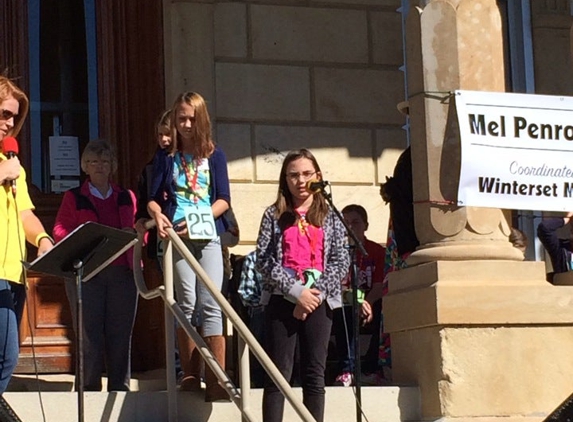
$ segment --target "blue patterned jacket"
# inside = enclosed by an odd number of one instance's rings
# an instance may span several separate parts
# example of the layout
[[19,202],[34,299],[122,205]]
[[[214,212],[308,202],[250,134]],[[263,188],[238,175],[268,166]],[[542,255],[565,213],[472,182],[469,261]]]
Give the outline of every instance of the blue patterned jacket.
[[[263,289],[261,303],[267,305],[271,294],[279,294],[296,299],[300,296],[304,287],[282,267],[283,255],[282,245],[283,234],[274,215],[277,208],[273,205],[266,209],[262,218],[257,243],[257,256],[256,267],[263,279]],[[348,271],[350,263],[350,255],[345,247],[346,239],[344,226],[332,210],[329,210],[322,228],[324,232],[324,271],[313,286],[322,292],[322,300],[326,300],[330,308],[334,309],[341,306],[341,283]]]

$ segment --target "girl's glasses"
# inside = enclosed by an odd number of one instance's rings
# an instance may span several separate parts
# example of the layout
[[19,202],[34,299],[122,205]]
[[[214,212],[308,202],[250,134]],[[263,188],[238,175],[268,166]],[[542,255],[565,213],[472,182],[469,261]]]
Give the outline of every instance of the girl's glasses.
[[316,174],[316,171],[304,171],[306,172],[298,173],[288,173],[287,176],[292,182],[296,183],[301,177],[302,176],[303,181],[307,181]]

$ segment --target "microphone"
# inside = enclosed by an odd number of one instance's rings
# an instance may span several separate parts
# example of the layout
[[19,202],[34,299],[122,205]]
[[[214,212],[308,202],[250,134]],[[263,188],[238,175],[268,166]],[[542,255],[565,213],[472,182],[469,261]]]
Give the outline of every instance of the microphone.
[[[14,137],[5,137],[2,141],[2,151],[5,156],[9,159],[17,157],[19,150],[18,142]],[[9,181],[11,186],[13,195],[16,196],[16,180]]]
[[328,181],[312,179],[306,182],[306,190],[313,194],[317,193],[323,190],[329,183]]

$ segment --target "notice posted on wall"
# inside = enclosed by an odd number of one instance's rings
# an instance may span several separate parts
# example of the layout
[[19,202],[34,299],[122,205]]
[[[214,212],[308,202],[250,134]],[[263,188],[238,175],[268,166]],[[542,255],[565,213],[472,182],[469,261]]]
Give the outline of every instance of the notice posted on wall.
[[79,146],[79,141],[78,137],[70,136],[49,136],[49,143],[50,165],[50,175],[55,177],[64,176],[80,176],[80,171]]
[[51,180],[51,193],[63,193],[68,190],[77,187],[81,185],[79,179],[57,179],[55,180]]
[[458,90],[455,93],[455,102],[460,131],[461,147],[461,167],[458,194],[458,205],[466,206],[548,211],[573,211],[573,97]]

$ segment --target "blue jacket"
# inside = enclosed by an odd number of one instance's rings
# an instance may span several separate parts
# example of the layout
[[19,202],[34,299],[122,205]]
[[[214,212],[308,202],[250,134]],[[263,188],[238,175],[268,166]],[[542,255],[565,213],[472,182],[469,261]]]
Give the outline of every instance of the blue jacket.
[[[174,156],[163,150],[159,149],[156,153],[153,160],[153,170],[150,185],[149,193],[150,195],[149,200],[153,200],[159,204],[164,214],[172,221],[177,205],[177,201],[175,193],[175,184],[173,179],[174,165]],[[226,157],[224,153],[220,148],[216,147],[212,155],[208,158],[210,173],[210,181],[209,192],[211,205],[217,200],[222,199],[226,201],[230,204],[230,191]],[[226,230],[224,219],[220,217],[215,220],[218,235],[224,233]]]

